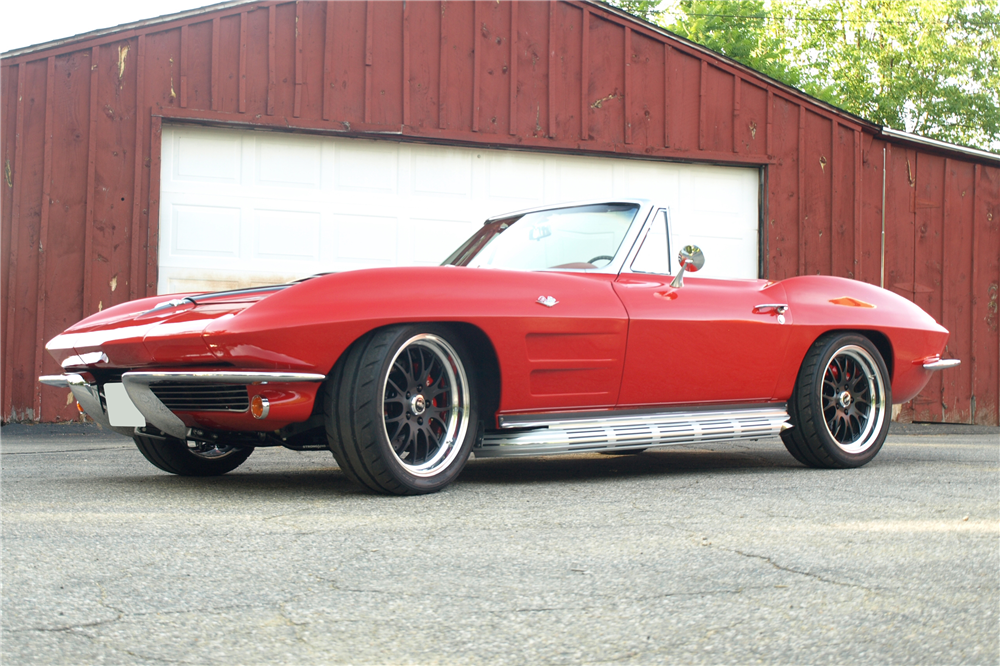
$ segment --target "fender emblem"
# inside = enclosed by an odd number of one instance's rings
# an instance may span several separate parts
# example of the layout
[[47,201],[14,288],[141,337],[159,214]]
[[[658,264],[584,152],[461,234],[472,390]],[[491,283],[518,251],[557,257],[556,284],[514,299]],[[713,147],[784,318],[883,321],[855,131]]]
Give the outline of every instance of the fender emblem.
[[560,302],[551,296],[539,296],[536,302],[547,307],[552,307]]

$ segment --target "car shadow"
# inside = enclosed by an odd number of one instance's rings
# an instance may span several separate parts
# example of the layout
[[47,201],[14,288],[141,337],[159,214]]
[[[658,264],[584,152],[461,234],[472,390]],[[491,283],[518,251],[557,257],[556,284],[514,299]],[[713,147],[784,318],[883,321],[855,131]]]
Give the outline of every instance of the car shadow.
[[136,494],[154,495],[167,492],[175,499],[182,499],[187,495],[198,496],[207,500],[233,501],[243,496],[258,496],[264,494],[289,497],[293,496],[314,498],[370,494],[350,481],[336,466],[326,468],[316,468],[276,472],[247,469],[239,469],[221,476],[203,477],[186,477],[165,473],[151,468],[141,474],[127,477],[106,477],[99,480],[103,484],[112,485]]
[[578,454],[555,456],[515,458],[483,458],[470,461],[457,483],[534,483],[580,481],[600,481],[612,479],[654,477],[669,477],[752,472],[759,475],[763,471],[784,471],[791,468],[806,469],[791,457],[783,447],[775,449],[658,449],[627,455]]
[[[630,455],[606,455],[591,453],[535,457],[471,459],[453,486],[469,489],[479,486],[561,483],[586,483],[655,477],[670,478],[705,475],[785,472],[794,469],[807,471],[789,455],[779,443],[778,447],[695,449],[676,448],[652,450]],[[288,460],[269,463],[266,469],[255,468],[252,462],[226,475],[215,477],[181,477],[155,471],[128,477],[106,477],[102,482],[139,492],[154,493],[165,491],[175,495],[196,495],[204,499],[233,499],[243,495],[271,494],[276,496],[321,498],[372,496],[369,491],[350,481],[331,460],[329,465],[311,465],[303,469],[293,468],[300,461]]]

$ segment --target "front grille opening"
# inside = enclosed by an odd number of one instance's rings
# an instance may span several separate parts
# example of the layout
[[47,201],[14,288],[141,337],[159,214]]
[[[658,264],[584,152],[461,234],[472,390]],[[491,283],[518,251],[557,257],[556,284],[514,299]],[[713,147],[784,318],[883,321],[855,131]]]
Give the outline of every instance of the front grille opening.
[[247,385],[194,383],[162,383],[150,385],[150,389],[165,406],[172,411],[211,411],[244,412],[249,408]]

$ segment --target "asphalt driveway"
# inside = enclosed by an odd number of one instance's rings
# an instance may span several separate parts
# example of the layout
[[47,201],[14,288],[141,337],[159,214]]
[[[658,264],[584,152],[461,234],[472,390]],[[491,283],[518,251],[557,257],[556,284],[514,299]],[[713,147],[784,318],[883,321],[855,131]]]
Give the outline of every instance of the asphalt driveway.
[[83,426],[6,426],[2,428],[2,659],[5,664],[583,663],[841,663],[998,664],[1000,652],[1000,429],[896,427],[882,454],[860,470],[820,471],[800,467],[777,440],[667,449],[620,457],[593,455],[471,461],[457,483],[437,495],[407,498],[372,496],[347,483],[329,454],[259,449],[243,467],[220,479],[174,478],[148,465],[128,439]]

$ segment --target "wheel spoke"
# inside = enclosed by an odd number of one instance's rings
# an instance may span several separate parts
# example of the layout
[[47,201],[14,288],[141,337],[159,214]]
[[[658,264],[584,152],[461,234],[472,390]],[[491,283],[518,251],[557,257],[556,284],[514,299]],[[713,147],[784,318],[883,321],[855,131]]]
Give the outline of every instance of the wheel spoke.
[[393,378],[392,374],[391,372],[387,380],[387,386],[390,386],[395,393],[400,396],[405,395],[407,388],[398,384],[396,379]]
[[851,430],[852,440],[856,440],[860,435],[863,429],[864,421],[857,413],[850,415]]
[[424,386],[425,384],[427,372],[429,371],[428,366],[427,351],[422,349],[415,350],[416,361],[414,364],[413,374],[414,386]]
[[436,406],[440,406],[436,400],[443,395],[447,398],[446,394],[449,392],[449,388],[437,388],[435,387],[427,391],[424,391],[424,397],[428,399],[426,400]]
[[[418,427],[416,434],[416,444],[415,449],[417,454],[414,460],[415,465],[425,461],[427,458],[429,450],[429,442],[426,436],[426,434],[422,427]],[[422,443],[424,454],[422,457],[419,455],[421,446]]]
[[443,369],[440,364],[436,359],[431,359],[427,364],[425,370],[420,379],[419,385],[425,390],[430,387],[435,385],[438,383],[434,380],[435,374],[439,380]]
[[438,448],[438,444],[437,440],[433,435],[426,424],[420,428],[425,442],[425,454],[421,462],[426,462],[432,455],[432,447],[434,452],[436,452]]

